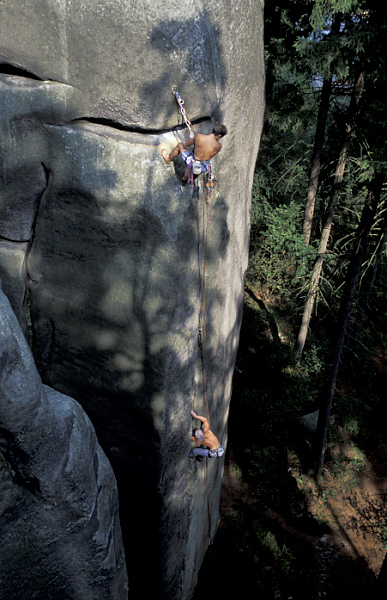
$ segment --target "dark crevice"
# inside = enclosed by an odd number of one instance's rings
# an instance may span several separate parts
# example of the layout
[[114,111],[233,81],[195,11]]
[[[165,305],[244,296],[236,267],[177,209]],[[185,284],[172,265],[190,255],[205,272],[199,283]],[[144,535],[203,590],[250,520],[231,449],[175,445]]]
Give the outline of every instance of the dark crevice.
[[19,447],[19,441],[13,433],[4,427],[0,427],[0,449],[8,465],[12,477],[16,484],[23,487],[32,494],[36,495],[41,493],[40,484],[38,479],[30,474],[30,457],[23,449]]
[[41,200],[44,194],[48,187],[49,183],[49,179],[50,173],[48,167],[42,162],[41,164],[43,168],[45,174],[46,182],[45,186],[41,193],[36,202],[35,212],[33,221],[31,231],[29,242],[29,248],[26,254],[28,254],[30,250],[35,237],[35,232],[37,219]]
[[42,162],[43,163],[41,163],[45,173],[46,179],[46,184],[45,189],[47,189],[49,182],[49,176],[50,172],[47,166]]
[[[132,133],[146,134],[151,135],[158,135],[172,132],[178,130],[183,130],[186,128],[185,124],[180,124],[174,127],[164,129],[146,128],[138,126],[128,125],[124,125],[118,122],[108,119],[88,117],[88,118],[73,119],[72,123],[88,123],[100,125],[113,128],[120,131],[124,131]],[[207,122],[211,122],[211,117],[200,117],[191,121],[192,126]]]
[[41,324],[39,331],[39,340],[37,340],[36,333],[32,322],[32,335],[31,342],[32,350],[36,366],[42,379],[43,383],[45,383],[45,374],[49,369],[52,362],[55,343],[55,325],[53,320],[49,318],[44,324]]
[[44,170],[46,178],[46,184],[39,197],[36,203],[35,212],[30,235],[29,242],[25,257],[25,270],[27,275],[28,281],[28,287],[30,282],[37,283],[40,281],[33,280],[30,276],[27,267],[27,263],[30,252],[35,238],[35,234],[36,226],[40,204],[42,198],[49,184],[49,170],[47,166],[42,162],[41,164]]
[[39,81],[44,81],[40,77],[29,71],[13,64],[0,62],[0,74],[19,76]]
[[50,172],[47,166],[42,162],[41,164],[45,173],[46,181],[45,186],[36,202],[35,212],[30,234],[29,242],[24,259],[24,268],[26,279],[26,286],[23,301],[23,305],[26,317],[27,325],[27,331],[25,331],[26,338],[32,349],[33,349],[34,339],[34,330],[31,313],[31,284],[38,284],[43,275],[37,280],[32,278],[28,270],[28,260],[32,247],[35,238],[36,226],[41,200],[49,185]]
[[0,240],[14,243],[24,243],[29,241],[29,238],[23,239],[8,238],[7,236],[1,235],[0,236]]

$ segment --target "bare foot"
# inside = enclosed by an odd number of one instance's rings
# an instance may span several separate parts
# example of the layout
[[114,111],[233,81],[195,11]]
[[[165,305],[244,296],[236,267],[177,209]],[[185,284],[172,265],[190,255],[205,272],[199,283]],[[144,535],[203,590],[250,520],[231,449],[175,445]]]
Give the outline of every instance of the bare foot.
[[168,150],[167,152],[166,148],[162,148],[161,153],[162,156],[167,164],[168,164],[172,161],[170,161]]

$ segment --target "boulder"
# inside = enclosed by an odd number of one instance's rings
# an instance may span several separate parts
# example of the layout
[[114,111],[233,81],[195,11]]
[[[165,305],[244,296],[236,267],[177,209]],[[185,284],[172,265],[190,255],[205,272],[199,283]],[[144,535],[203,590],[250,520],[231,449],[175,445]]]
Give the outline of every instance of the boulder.
[[8,301],[0,288],[0,536],[3,544],[0,559],[0,586],[2,598],[18,600],[22,598],[81,600],[126,599],[127,595],[127,580],[124,552],[118,513],[118,492],[115,478],[109,462],[98,443],[93,426],[80,405],[74,400],[42,384],[30,351]]
[[[297,419],[297,423],[298,427],[302,433],[305,438],[311,441],[313,441],[316,433],[319,415],[319,409],[313,412],[302,416]],[[332,416],[330,420],[330,424],[334,424],[334,416]]]
[[[251,186],[261,130],[264,95],[262,2],[211,0],[204,5],[184,0],[169,3],[98,0],[65,2],[54,0],[15,1],[0,5],[0,90],[2,102],[0,146],[4,195],[0,183],[0,217],[5,238],[21,243],[15,224],[22,205],[27,213],[23,218],[23,239],[27,246],[25,255],[26,293],[22,298],[35,360],[45,384],[80,401],[96,429],[98,438],[113,467],[119,486],[121,516],[131,593],[183,600],[191,595],[206,548],[216,533],[223,459],[189,462],[192,407],[199,415],[207,412],[198,340],[201,300],[200,274],[205,276],[207,401],[212,431],[226,444],[228,408],[242,312],[244,281],[248,258]],[[207,238],[202,231],[207,225],[207,206],[200,187],[198,200],[189,186],[181,186],[181,161],[167,166],[160,155],[162,146],[170,151],[180,138],[187,139],[171,88],[176,84],[196,132],[209,133],[214,124],[224,122],[230,130],[213,162],[218,183],[210,198]],[[144,564],[148,564],[152,577],[140,577]]]

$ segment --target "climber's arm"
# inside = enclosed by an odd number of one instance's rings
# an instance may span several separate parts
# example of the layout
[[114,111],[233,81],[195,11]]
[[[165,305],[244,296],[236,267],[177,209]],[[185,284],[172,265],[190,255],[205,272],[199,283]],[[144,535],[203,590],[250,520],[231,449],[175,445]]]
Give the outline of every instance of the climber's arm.
[[210,425],[210,424],[207,418],[196,414],[193,410],[191,410],[191,414],[193,418],[195,418],[199,420],[203,423],[203,433],[206,434],[209,429]]
[[202,421],[203,425],[204,440],[200,441],[193,437],[190,438],[194,441],[199,444],[203,446],[207,446],[211,450],[215,450],[220,447],[220,443],[218,439],[209,428],[210,426],[208,419],[205,417],[198,415],[193,411],[191,411],[192,417]]

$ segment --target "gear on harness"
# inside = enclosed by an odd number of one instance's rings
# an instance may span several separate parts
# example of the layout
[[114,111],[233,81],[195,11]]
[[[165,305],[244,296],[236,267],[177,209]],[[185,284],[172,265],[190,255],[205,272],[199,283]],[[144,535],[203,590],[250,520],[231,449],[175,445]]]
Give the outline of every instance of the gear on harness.
[[[216,180],[214,174],[212,162],[211,160],[203,162],[198,160],[192,155],[192,160],[188,160],[187,164],[189,168],[189,173],[188,182],[193,189],[194,185],[194,176],[202,175],[202,184],[208,199],[211,192],[215,185]],[[176,86],[172,86],[172,91],[178,105],[182,118],[192,137],[195,137],[195,132],[186,112],[184,102],[179,93]]]
[[198,175],[202,173],[202,164],[200,161],[196,161],[196,160],[192,162],[192,170],[193,174]]

